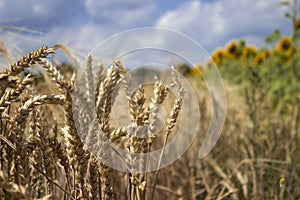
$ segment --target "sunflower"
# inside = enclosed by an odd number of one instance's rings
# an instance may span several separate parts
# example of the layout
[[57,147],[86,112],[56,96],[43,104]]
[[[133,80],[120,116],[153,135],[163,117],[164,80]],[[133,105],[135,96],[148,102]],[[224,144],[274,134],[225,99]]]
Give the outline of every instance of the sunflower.
[[271,52],[267,49],[266,48],[262,48],[259,53],[262,54],[263,57],[266,58],[270,56],[271,56]]
[[197,66],[192,67],[190,72],[192,76],[202,76],[204,71],[203,70],[203,66],[199,65],[195,65]]
[[258,54],[254,57],[253,62],[253,66],[255,66],[255,67],[259,65],[263,62],[264,57],[260,54]]
[[286,52],[291,50],[292,48],[292,41],[291,37],[286,36],[286,37],[281,38],[276,47],[276,51],[280,53],[281,52]]
[[265,49],[261,49],[255,56],[253,59],[253,66],[255,66],[255,67],[261,64],[264,60],[265,59],[268,57],[269,57],[270,53],[269,51]]
[[285,63],[289,62],[289,61],[291,58],[292,57],[293,45],[291,37],[286,36],[286,37],[281,38],[276,47],[275,51],[280,58],[280,61]]
[[212,60],[217,66],[221,65],[223,60],[225,59],[226,55],[223,49],[219,48],[215,50],[212,54]]
[[298,19],[294,24],[294,30],[296,31],[300,29],[300,19]]
[[242,54],[242,58],[246,60],[247,60],[256,56],[257,54],[257,50],[255,46],[248,46],[244,48],[243,47]]
[[237,41],[232,41],[231,43],[227,44],[225,48],[226,50],[227,56],[228,54],[230,58],[231,57],[237,59],[239,58],[241,54],[241,50],[239,45]]

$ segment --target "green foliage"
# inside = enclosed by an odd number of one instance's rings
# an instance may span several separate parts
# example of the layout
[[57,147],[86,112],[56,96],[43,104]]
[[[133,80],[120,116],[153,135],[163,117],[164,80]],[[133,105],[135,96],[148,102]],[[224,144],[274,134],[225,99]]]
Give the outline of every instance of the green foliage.
[[273,45],[278,42],[278,41],[281,37],[281,35],[280,30],[276,29],[275,29],[273,33],[272,33],[268,36],[265,38],[265,42],[268,44]]
[[[281,37],[280,31],[276,30],[266,38],[266,42],[273,44],[271,49],[262,48],[256,51],[252,50],[252,56],[249,55],[250,48],[245,45],[239,45],[239,50],[242,54],[238,56],[228,56],[228,47],[225,51],[225,55],[218,65],[224,79],[231,84],[240,86],[242,94],[243,94],[249,104],[256,104],[256,109],[267,109],[270,116],[274,115],[278,117],[278,114],[284,118],[284,119],[288,117],[294,109],[298,106],[295,98],[295,94],[299,94],[300,67],[300,50],[297,48],[299,41],[298,33],[293,37]],[[249,113],[253,112],[253,105],[248,105]],[[233,44],[228,44],[229,46]]]
[[289,6],[290,5],[290,1],[288,0],[287,1],[283,1],[278,4],[281,6]]

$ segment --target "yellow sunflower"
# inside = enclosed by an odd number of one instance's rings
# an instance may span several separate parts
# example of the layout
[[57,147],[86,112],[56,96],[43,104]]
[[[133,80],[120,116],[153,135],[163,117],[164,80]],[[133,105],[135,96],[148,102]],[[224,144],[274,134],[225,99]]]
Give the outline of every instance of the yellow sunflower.
[[295,32],[296,31],[300,29],[300,19],[299,19],[295,22],[294,27]]
[[285,63],[290,61],[292,55],[293,45],[291,37],[286,36],[286,37],[281,38],[276,47],[275,51],[280,57],[280,61]]
[[239,58],[241,54],[241,50],[239,45],[237,41],[233,41],[231,42],[228,44],[227,44],[225,48],[226,50],[227,55],[232,58],[237,59]]
[[280,52],[284,52],[288,51],[292,49],[292,41],[291,37],[285,36],[287,37],[282,37],[278,43],[276,47],[276,51],[280,53]]
[[203,72],[203,66],[199,65],[197,65],[193,67],[190,72],[192,76],[199,76],[203,75],[204,70]]
[[218,66],[222,64],[222,61],[225,59],[226,55],[226,54],[223,49],[219,48],[215,50],[212,54],[212,59],[214,63]]
[[247,60],[256,56],[257,52],[257,50],[255,46],[248,46],[244,48],[243,47],[242,54],[242,58],[246,60]]
[[253,66],[255,66],[255,67],[261,64],[264,60],[265,59],[268,57],[269,57],[270,53],[267,49],[261,49],[255,56],[253,59]]

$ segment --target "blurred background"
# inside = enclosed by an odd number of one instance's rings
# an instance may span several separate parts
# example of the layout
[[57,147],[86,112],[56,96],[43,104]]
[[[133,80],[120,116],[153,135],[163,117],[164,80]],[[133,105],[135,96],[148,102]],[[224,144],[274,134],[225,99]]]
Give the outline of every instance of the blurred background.
[[205,48],[210,54],[216,47],[223,46],[229,41],[233,39],[244,39],[250,44],[262,46],[264,42],[265,36],[272,32],[275,28],[280,30],[284,34],[290,34],[292,23],[283,16],[290,9],[287,7],[279,6],[280,1],[276,0],[197,0],[193,1],[183,0],[164,1],[156,0],[76,0],[66,0],[62,1],[58,0],[45,1],[31,0],[24,1],[18,0],[0,0],[0,22],[1,40],[8,43],[14,42],[14,45],[22,46],[25,51],[37,48],[43,45],[50,45],[56,43],[62,43],[85,53],[97,44],[112,35],[129,29],[136,28],[155,26],[173,29],[181,32],[193,38]]

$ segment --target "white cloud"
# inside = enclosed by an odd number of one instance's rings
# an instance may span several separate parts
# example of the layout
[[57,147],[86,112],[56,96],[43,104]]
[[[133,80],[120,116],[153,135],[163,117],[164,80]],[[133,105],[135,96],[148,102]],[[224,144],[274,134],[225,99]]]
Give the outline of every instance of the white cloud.
[[[17,0],[2,0],[0,8],[0,18],[3,19],[2,24],[8,24],[27,28],[29,34],[24,38],[24,31],[12,33],[11,30],[0,30],[3,38],[13,38],[8,41],[14,41],[22,48],[26,51],[36,48],[38,48],[42,45],[52,45],[56,43],[61,43],[72,46],[86,53],[97,44],[113,34],[132,28],[138,27],[145,23],[149,25],[153,23],[151,16],[152,12],[156,9],[154,1],[148,0],[100,0],[82,0],[78,1],[68,0],[63,1],[59,0],[44,1],[34,0],[23,1]],[[43,33],[31,36],[35,32]]]
[[[33,27],[32,31],[44,24],[46,30],[43,35],[32,38],[20,36],[12,36],[16,38],[8,41],[16,41],[20,47],[26,51],[38,48],[43,45],[52,45],[56,43],[62,43],[81,51],[85,54],[100,42],[112,35],[132,28],[155,25],[168,28],[174,29],[182,32],[193,38],[201,44],[209,51],[213,50],[217,46],[223,46],[225,43],[234,38],[244,38],[250,43],[261,44],[265,36],[273,31],[275,28],[288,29],[289,25],[284,17],[284,10],[278,7],[278,2],[273,0],[218,0],[207,3],[199,1],[184,1],[180,6],[173,10],[162,13],[160,18],[155,19],[160,2],[149,0],[84,0],[77,1],[69,0],[62,1],[58,0],[46,1],[41,2],[37,0],[20,1],[18,0],[0,0],[0,18],[5,19],[20,17],[24,17],[19,24],[25,27]],[[163,43],[167,47],[171,47],[178,41],[172,42],[171,40],[165,41],[161,38],[151,34],[148,39],[154,44]],[[181,45],[183,49],[187,49],[184,42]]]
[[154,2],[149,0],[104,0],[98,1],[100,0],[86,0],[85,5],[88,13],[90,17],[93,21],[113,24],[117,26],[126,27],[130,27],[136,25],[140,23],[144,23],[150,20],[151,14],[156,8]]
[[257,45],[261,45],[265,37],[276,28],[280,28],[287,35],[290,25],[284,15],[286,8],[279,7],[279,1],[269,0],[259,1],[261,0],[220,0],[215,2],[205,3],[198,1],[190,1],[183,4],[176,9],[168,12],[163,15],[156,21],[156,25],[160,27],[166,27],[181,31],[193,37],[208,49],[213,50],[218,45],[223,45],[234,38],[242,38],[249,39],[248,42],[253,43]]
[[19,0],[2,0],[0,8],[0,17],[3,21],[0,20],[1,24],[15,25],[24,27],[31,28],[48,31],[55,26],[62,26],[66,27],[70,24],[77,24],[86,18],[85,8],[83,0],[76,1],[70,0],[63,0],[65,1],[57,0],[46,1],[32,0],[21,1]]

